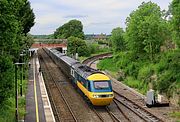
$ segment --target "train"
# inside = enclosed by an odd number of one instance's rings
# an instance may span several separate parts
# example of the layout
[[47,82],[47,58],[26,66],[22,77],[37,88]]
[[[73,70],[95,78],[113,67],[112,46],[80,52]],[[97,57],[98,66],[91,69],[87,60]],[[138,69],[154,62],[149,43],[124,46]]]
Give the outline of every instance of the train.
[[44,48],[45,51],[53,60],[61,69],[66,76],[68,76],[71,81],[81,92],[89,102],[90,103],[95,106],[106,106],[108,105],[113,101],[114,95],[110,78],[102,72],[99,72],[101,71],[89,67],[70,57],[64,54],[53,48]]

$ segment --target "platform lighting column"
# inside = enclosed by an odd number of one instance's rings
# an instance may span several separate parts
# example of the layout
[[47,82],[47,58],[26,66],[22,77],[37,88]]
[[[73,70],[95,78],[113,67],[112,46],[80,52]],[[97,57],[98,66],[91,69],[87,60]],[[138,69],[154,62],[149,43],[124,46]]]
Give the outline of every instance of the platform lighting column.
[[[20,94],[22,97],[22,86],[23,74],[23,65],[22,64],[20,65],[21,67],[21,74],[20,78],[21,76],[20,87]],[[20,63],[22,63],[24,62],[24,55],[26,54],[21,54],[19,55],[23,58],[22,59]]]
[[22,65],[26,63],[21,63],[17,62],[16,64],[15,62],[15,107],[16,111],[15,114],[16,122],[18,121],[18,87],[17,74],[18,65]]
[[17,88],[18,90],[17,83],[17,63],[15,63],[15,110],[16,110],[15,114],[16,122],[18,121],[18,92]]

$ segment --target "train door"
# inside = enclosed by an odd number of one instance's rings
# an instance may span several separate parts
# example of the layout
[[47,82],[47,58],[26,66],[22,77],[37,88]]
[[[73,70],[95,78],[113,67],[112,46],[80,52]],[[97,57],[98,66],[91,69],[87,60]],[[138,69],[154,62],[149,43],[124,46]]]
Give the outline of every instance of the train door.
[[72,67],[71,69],[71,76],[73,77],[72,80],[76,85],[77,79],[77,77],[78,75]]

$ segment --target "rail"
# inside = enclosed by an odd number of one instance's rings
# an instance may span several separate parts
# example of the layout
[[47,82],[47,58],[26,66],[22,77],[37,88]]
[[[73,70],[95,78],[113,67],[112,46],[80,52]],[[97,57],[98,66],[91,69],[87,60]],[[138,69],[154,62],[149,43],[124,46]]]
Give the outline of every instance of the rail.
[[118,102],[122,104],[126,107],[128,108],[138,116],[145,121],[152,122],[162,122],[162,120],[145,109],[141,106],[140,106],[134,102],[124,96],[113,90],[113,91],[116,95],[118,95],[119,99],[118,100],[117,96],[115,98],[114,99]]
[[[53,82],[54,83],[54,87],[56,87],[57,88],[59,92],[62,97],[62,99],[63,99],[71,114],[75,122],[76,121],[77,122],[78,121],[74,113],[71,108],[64,95],[63,94],[62,90],[58,87],[58,85],[54,79],[51,73],[49,71],[48,75]],[[42,56],[41,56],[47,70],[50,70],[44,60]],[[46,51],[45,53],[47,54]],[[58,116],[58,118],[59,118],[59,117]]]
[[89,66],[95,61],[103,58],[112,57],[112,53],[103,53],[105,54],[101,54],[93,56],[88,58],[81,62],[84,64],[88,65],[88,63],[90,63]]

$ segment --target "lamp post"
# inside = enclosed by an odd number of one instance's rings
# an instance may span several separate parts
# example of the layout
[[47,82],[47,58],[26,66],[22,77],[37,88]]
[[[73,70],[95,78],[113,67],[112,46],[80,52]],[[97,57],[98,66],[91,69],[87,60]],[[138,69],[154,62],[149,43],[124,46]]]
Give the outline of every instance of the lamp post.
[[15,111],[16,122],[18,121],[18,86],[17,75],[17,71],[18,65],[22,65],[25,63],[15,63],[15,103],[16,113]]
[[[22,97],[22,86],[23,74],[23,65],[21,65],[21,74],[20,78],[21,76],[20,89],[20,94]],[[22,53],[22,54],[19,55],[23,58],[22,59],[20,63],[24,62],[24,55],[26,55]]]

